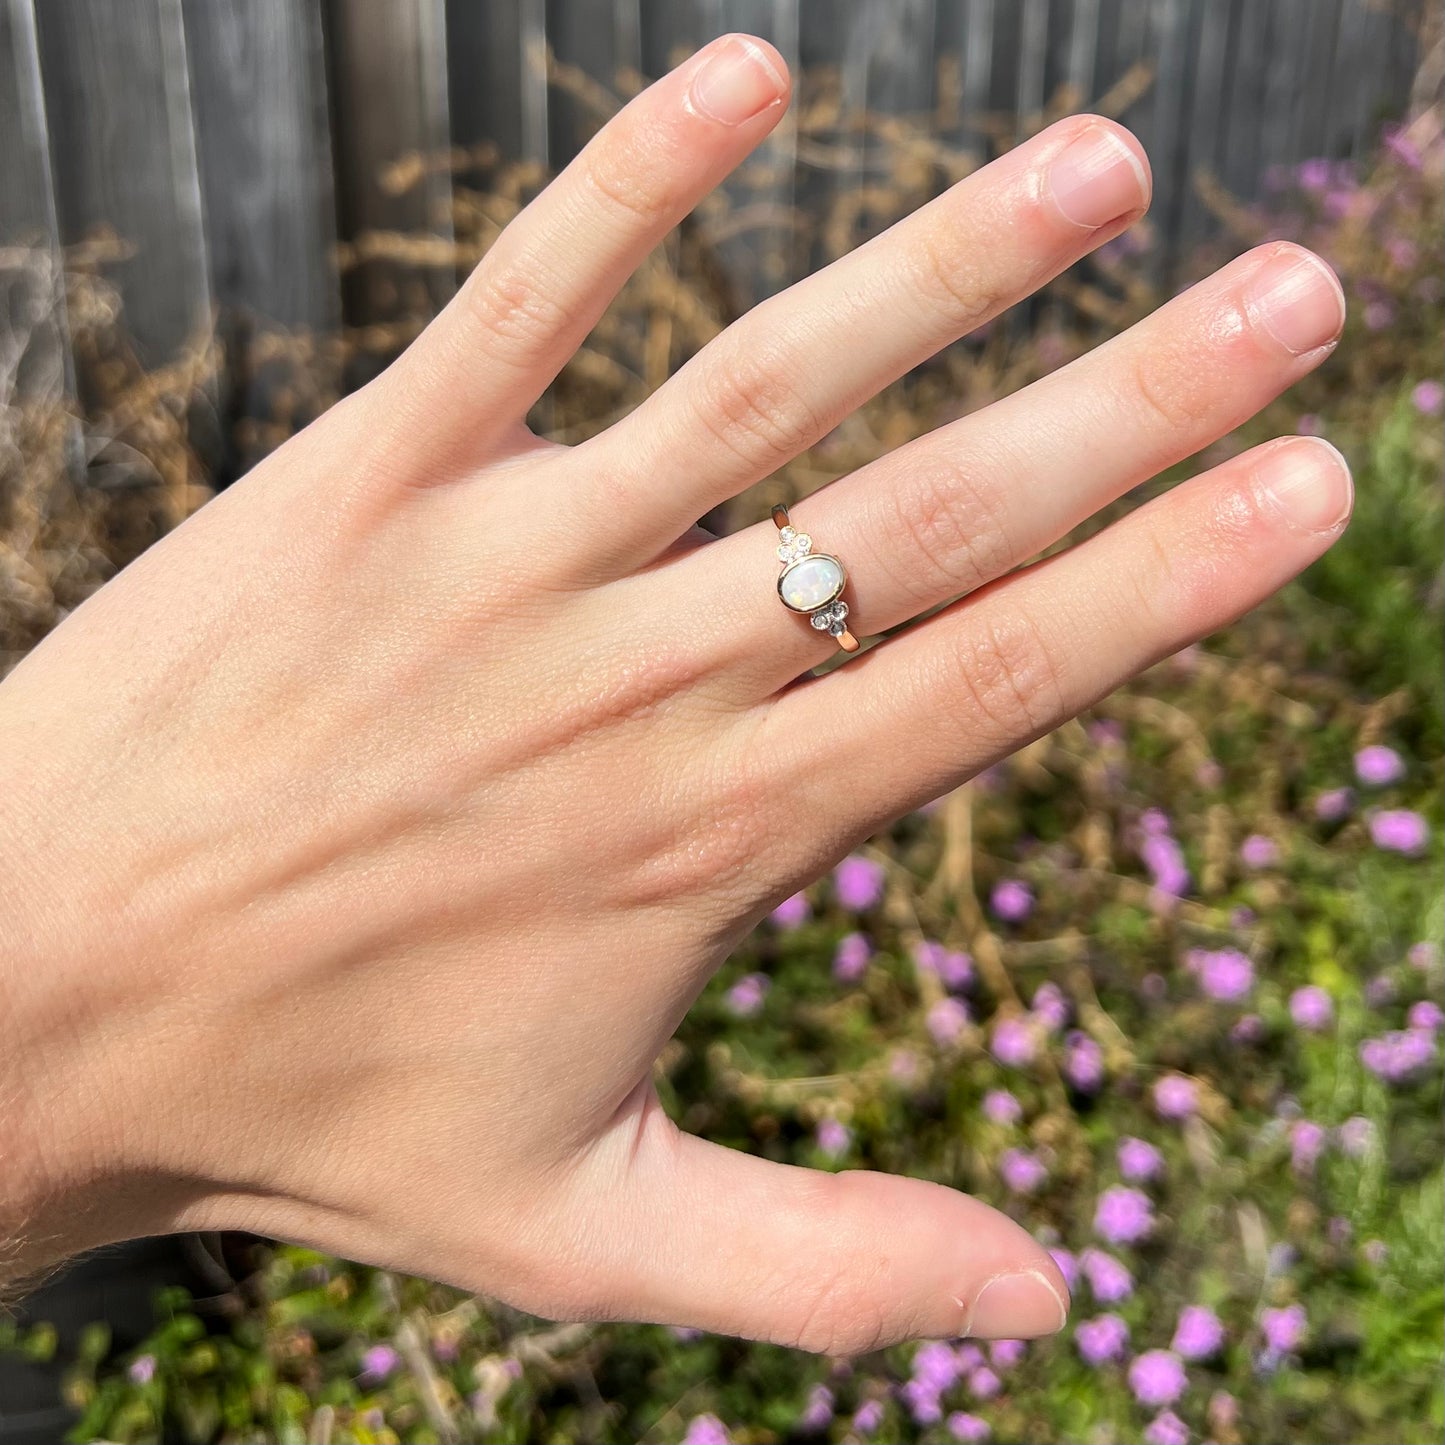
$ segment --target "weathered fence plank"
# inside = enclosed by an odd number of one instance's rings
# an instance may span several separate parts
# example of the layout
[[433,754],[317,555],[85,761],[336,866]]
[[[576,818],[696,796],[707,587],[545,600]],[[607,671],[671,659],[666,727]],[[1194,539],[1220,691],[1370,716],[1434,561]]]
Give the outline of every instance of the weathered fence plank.
[[129,332],[147,364],[166,362],[208,327],[211,307],[199,180],[195,151],[180,0],[129,0],[123,7],[104,0],[43,0],[36,10],[47,119],[56,164],[53,173],[59,234],[63,243],[74,243],[102,229],[113,229],[135,253],[112,268],[125,295]]
[[257,322],[315,330],[335,327],[341,317],[335,262],[336,225],[322,31],[315,0],[246,0],[220,7],[210,0],[183,0],[213,296],[218,308],[239,310]]
[[[435,242],[437,262],[419,268],[363,259],[343,287],[344,311],[348,322],[371,323],[413,317],[443,304],[454,288],[454,271],[444,246],[452,239],[451,175],[444,162],[450,141],[444,0],[328,0],[325,15],[334,114],[340,118],[333,135],[340,235],[348,242],[379,233],[403,232]],[[393,164],[406,156],[417,162],[408,174],[397,171]]]
[[[0,60],[15,77],[0,102],[0,120],[15,140],[0,165],[0,231],[69,244],[106,225],[135,248],[116,268],[141,354],[154,365],[201,332],[212,306],[298,328],[407,319],[434,309],[452,290],[449,146],[491,145],[501,159],[560,166],[601,118],[596,104],[546,83],[543,54],[611,92],[662,70],[722,31],[765,34],[798,70],[831,69],[842,100],[837,129],[800,144],[788,119],[707,217],[740,309],[882,224],[867,202],[888,149],[854,128],[856,115],[936,116],[942,138],[985,161],[1052,113],[1061,87],[1087,106],[1142,61],[1155,81],[1120,117],[1138,130],[1155,163],[1158,263],[1166,272],[1213,224],[1191,183],[1206,168],[1240,196],[1256,196],[1266,175],[1313,154],[1361,154],[1386,116],[1404,110],[1422,0],[889,0],[422,0],[0,0]],[[349,275],[339,297],[330,246],[333,223],[344,242],[394,233]],[[833,216],[832,234],[803,249],[781,219],[795,203],[810,217]]]
[[0,150],[0,248],[15,253],[0,269],[1,303],[6,324],[0,335],[0,400],[27,403],[55,402],[74,389],[64,317],[65,299],[50,164],[49,141],[32,0],[4,0],[0,15],[0,134],[9,140]]

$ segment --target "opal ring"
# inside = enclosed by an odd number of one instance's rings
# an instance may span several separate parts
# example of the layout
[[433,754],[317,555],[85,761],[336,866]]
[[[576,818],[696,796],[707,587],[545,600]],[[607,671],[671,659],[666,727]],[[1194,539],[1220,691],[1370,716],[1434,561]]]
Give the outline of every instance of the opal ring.
[[775,505],[772,509],[772,518],[778,529],[777,558],[783,566],[777,581],[778,595],[784,606],[793,612],[807,615],[813,627],[832,636],[843,650],[850,653],[858,651],[859,643],[847,627],[848,605],[840,599],[847,580],[845,568],[837,557],[814,551],[811,537],[791,526],[787,506]]

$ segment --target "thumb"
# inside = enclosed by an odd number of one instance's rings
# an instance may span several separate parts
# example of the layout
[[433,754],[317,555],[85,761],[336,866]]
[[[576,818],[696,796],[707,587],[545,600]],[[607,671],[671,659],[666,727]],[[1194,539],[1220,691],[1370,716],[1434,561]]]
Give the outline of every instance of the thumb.
[[931,1182],[868,1172],[829,1173],[772,1163],[668,1129],[635,1155],[621,1202],[626,1243],[617,1248],[617,1297],[631,1317],[694,1326],[834,1355],[852,1355],[911,1338],[1031,1338],[1059,1331],[1067,1317],[1068,1288],[1048,1252],[1016,1223],[975,1199]]

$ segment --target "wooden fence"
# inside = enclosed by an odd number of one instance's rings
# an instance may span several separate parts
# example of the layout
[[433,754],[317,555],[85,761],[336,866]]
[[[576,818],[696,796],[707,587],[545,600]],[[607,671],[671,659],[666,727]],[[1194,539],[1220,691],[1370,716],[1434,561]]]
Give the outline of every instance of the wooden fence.
[[[403,192],[382,182],[383,165],[397,156],[493,142],[501,155],[557,166],[593,125],[576,87],[548,86],[546,62],[623,91],[721,31],[740,28],[767,35],[803,73],[832,71],[846,107],[918,118],[980,159],[1037,125],[1050,106],[1096,102],[1129,75],[1144,78],[1122,113],[1151,151],[1157,180],[1155,213],[1165,265],[1204,235],[1210,220],[1189,179],[1205,168],[1238,194],[1252,196],[1270,170],[1313,155],[1352,156],[1373,143],[1380,122],[1405,110],[1424,0],[0,0],[0,246],[71,247],[105,226],[127,240],[134,254],[116,267],[141,355],[163,362],[217,314],[318,332],[369,319],[382,300],[338,274],[337,243],[377,230],[447,234],[452,173],[440,165]],[[786,125],[769,148],[775,200],[812,204],[822,191],[866,182],[871,158],[864,139],[846,163],[821,174]],[[754,248],[723,247],[724,265],[757,269]],[[452,279],[440,273],[428,284],[444,294]]]

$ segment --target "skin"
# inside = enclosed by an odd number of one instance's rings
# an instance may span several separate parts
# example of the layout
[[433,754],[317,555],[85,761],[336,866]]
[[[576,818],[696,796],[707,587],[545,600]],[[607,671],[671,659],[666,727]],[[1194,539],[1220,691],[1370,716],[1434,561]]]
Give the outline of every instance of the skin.
[[[821,679],[807,676],[833,645],[777,602],[771,525],[711,542],[693,520],[811,444],[874,391],[1130,225],[1148,206],[1148,165],[1132,136],[1097,116],[1063,120],[841,261],[753,311],[612,430],[572,450],[537,440],[524,417],[634,266],[777,123],[788,95],[784,62],[761,42],[726,36],[634,100],[501,238],[455,300],[403,357],[162,541],[65,621],[0,687],[1,998],[9,1031],[0,1062],[0,1228],[16,1275],[100,1242],[171,1230],[241,1228],[448,1281],[554,1318],[669,1321],[841,1353],[907,1337],[1042,1335],[1062,1325],[1068,1291],[1045,1250],[1003,1215],[939,1185],[863,1172],[826,1175],[764,1162],[680,1133],[650,1086],[652,1063],[715,968],[766,912],[880,828],[1089,705],[1141,668],[1230,621],[1320,556],[1346,524],[1348,471],[1325,443],[1291,438],[1231,460],[1039,566],[1022,565],[1102,505],[1235,426],[1328,355],[1344,318],[1338,285],[1321,261],[1281,243],[1244,256],[1126,334],[1026,390],[902,448],[796,506],[795,521],[848,562],[854,630],[872,635],[947,603],[926,621]],[[1082,187],[1064,153],[1113,161]]]

